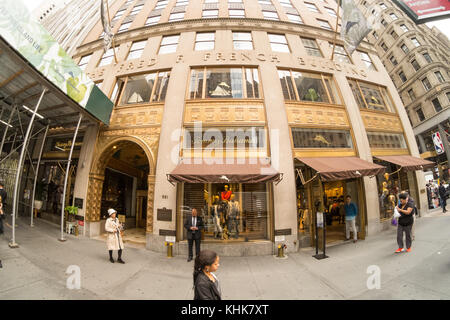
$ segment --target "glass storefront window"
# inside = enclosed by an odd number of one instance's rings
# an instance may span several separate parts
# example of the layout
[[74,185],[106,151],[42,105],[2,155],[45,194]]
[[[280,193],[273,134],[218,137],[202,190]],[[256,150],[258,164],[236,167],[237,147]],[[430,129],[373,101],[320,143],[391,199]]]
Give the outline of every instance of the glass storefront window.
[[386,88],[371,84],[351,79],[349,79],[349,84],[352,90],[354,96],[361,110],[362,109],[367,109],[379,111],[395,112],[393,106],[392,102],[389,97]]
[[333,130],[319,129],[299,128],[291,127],[294,148],[353,148],[352,139],[349,130]]
[[338,92],[334,82],[331,77],[323,74],[302,72],[290,70],[278,70],[280,80],[285,100],[295,100],[305,102],[324,103],[341,104]]
[[367,132],[370,148],[376,148],[399,149],[405,149],[407,148],[405,140],[403,134],[386,133],[378,132]]
[[170,72],[166,71],[167,72],[158,72],[149,74],[134,76],[122,79],[118,79],[117,83],[120,88],[121,86],[121,98],[120,105],[139,104],[164,101],[170,76]]
[[237,99],[248,98],[260,98],[259,87],[259,79],[258,70],[255,68],[249,68],[239,67],[237,68],[211,68],[193,69],[191,72],[191,76],[189,94],[189,99],[195,99],[210,98],[214,99],[233,98]]
[[268,192],[266,184],[241,184],[237,183],[229,184],[197,184],[185,183],[183,186],[183,201],[178,214],[182,216],[178,220],[182,229],[182,239],[186,241],[186,230],[184,227],[184,222],[191,217],[192,208],[196,208],[198,215],[202,217],[204,222],[204,240],[229,241],[263,240],[269,237],[269,227]]

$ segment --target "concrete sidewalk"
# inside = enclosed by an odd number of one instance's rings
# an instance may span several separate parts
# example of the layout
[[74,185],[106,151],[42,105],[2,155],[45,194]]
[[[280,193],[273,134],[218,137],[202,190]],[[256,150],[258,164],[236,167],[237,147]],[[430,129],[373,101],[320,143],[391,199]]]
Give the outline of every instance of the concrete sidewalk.
[[[217,274],[221,282],[223,299],[450,299],[450,214],[443,214],[437,209],[416,221],[416,239],[411,253],[393,254],[396,247],[396,229],[394,228],[356,243],[348,243],[328,248],[327,253],[331,258],[320,260],[313,259],[314,249],[308,249],[289,255],[287,259],[277,259],[272,256],[246,257],[223,257],[220,261],[221,266]],[[0,258],[4,265],[0,272],[0,299],[193,299],[192,274],[193,262],[187,263],[185,255],[170,259],[161,254],[138,248],[126,247],[124,254],[125,265],[109,263],[105,242],[67,235],[67,242],[58,242],[59,228],[39,219],[34,228],[29,227],[28,220],[19,219],[15,240],[21,246],[16,249],[9,249],[10,228],[5,228],[5,235],[0,237]],[[81,290],[66,289],[66,268],[72,264],[81,268]],[[381,271],[381,289],[369,290],[366,285],[369,275],[366,269],[371,265],[377,265]]]

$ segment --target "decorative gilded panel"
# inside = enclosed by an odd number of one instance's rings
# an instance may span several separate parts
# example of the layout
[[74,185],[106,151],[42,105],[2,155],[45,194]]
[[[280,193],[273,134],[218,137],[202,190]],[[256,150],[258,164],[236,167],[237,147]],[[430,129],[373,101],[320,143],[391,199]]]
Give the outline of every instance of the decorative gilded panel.
[[392,115],[383,113],[381,114],[374,112],[361,111],[361,116],[363,120],[366,130],[372,130],[390,132],[403,132],[403,127],[402,129],[400,118],[396,115]]
[[222,103],[212,102],[210,103],[190,103],[186,104],[185,110],[184,123],[187,124],[192,123],[196,121],[200,121],[208,123],[227,123],[236,124],[236,122],[248,122],[265,124],[265,114],[264,107],[261,103],[255,104],[235,103]]
[[114,128],[119,127],[147,126],[160,125],[162,120],[163,105],[155,107],[143,107],[121,108],[116,108],[112,114],[110,122],[110,127]]
[[294,125],[322,126],[345,127],[350,127],[347,115],[345,109],[341,108],[336,108],[325,106],[292,105],[286,105],[288,120],[289,124]]

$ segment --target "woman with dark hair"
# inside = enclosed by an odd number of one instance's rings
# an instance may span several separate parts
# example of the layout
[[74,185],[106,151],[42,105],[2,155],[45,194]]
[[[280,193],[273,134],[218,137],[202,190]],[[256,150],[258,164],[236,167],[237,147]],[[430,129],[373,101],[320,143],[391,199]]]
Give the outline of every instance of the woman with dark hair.
[[194,285],[194,300],[221,300],[221,289],[217,278],[213,272],[217,271],[219,266],[219,257],[214,251],[208,250],[203,250],[195,259],[194,271],[193,275]]

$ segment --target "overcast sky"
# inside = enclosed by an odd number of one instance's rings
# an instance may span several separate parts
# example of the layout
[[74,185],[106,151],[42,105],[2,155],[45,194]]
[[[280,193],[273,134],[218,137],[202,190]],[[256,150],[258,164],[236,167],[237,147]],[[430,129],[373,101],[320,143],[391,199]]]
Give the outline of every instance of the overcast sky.
[[[435,22],[428,23],[426,24],[430,27],[435,26],[442,32],[450,39],[450,19],[444,19],[446,20],[442,20]],[[37,7],[46,0],[22,0],[28,7],[31,11]]]

